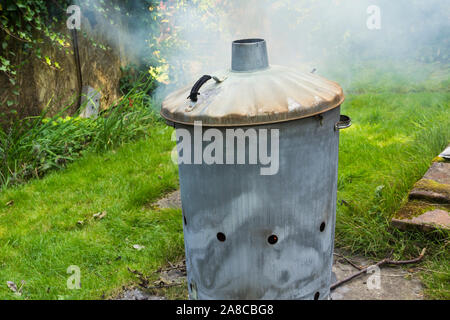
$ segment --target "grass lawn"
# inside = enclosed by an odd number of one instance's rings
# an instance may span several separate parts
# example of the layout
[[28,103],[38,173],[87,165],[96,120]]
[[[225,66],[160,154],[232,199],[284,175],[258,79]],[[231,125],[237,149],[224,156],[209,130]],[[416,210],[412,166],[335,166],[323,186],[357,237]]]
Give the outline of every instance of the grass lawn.
[[[101,155],[90,155],[71,165],[67,170],[54,173],[39,181],[35,180],[26,185],[3,192],[0,197],[0,299],[94,299],[113,294],[122,286],[134,281],[136,277],[126,269],[151,271],[170,260],[175,260],[183,255],[183,244],[181,214],[177,210],[154,211],[150,205],[153,201],[168,192],[177,188],[177,169],[169,159],[173,144],[170,140],[171,130],[159,123],[152,130],[150,140],[138,142]],[[68,290],[66,284],[68,277],[67,268],[72,265],[80,266],[82,290]],[[22,279],[26,281],[22,297],[15,296],[6,286],[6,281],[13,281],[19,286]],[[92,214],[107,211],[107,216],[100,220],[94,219]],[[134,249],[133,245],[145,246],[141,251]],[[10,200],[14,202],[11,206],[4,206]],[[85,221],[78,226],[77,221]]]
[[[69,166],[66,170],[53,173],[41,180],[34,180],[26,185],[7,190],[0,194],[0,299],[93,299],[112,296],[125,286],[136,282],[136,278],[128,268],[150,275],[159,267],[183,257],[183,244],[181,212],[174,210],[157,211],[150,204],[168,192],[177,188],[177,169],[170,160],[170,152],[174,144],[170,140],[171,130],[158,122],[152,130],[150,139],[125,146],[117,150],[100,155],[92,154]],[[450,254],[448,248],[448,235],[440,232],[425,236],[419,233],[397,231],[389,227],[390,218],[406,199],[409,189],[427,170],[432,160],[450,141],[450,94],[447,86],[416,86],[412,92],[396,82],[396,86],[387,85],[381,89],[367,90],[362,86],[348,95],[342,112],[352,117],[354,124],[352,128],[342,131],[338,188],[337,246],[375,258],[383,258],[393,250],[393,258],[409,258],[417,256],[423,246],[429,249],[421,271],[429,298],[450,298]],[[81,267],[82,290],[68,290],[66,284],[68,277],[66,270],[71,264]],[[22,279],[26,281],[22,296],[16,296],[6,287],[6,281],[12,281],[19,285]],[[97,221],[92,215],[105,210],[107,216]],[[136,244],[146,247],[140,252],[132,247]]]
[[422,275],[427,288],[425,293],[431,298],[450,298],[450,253],[448,249],[448,233],[438,231],[427,236],[417,232],[401,232],[389,227],[390,218],[407,199],[408,192],[416,181],[420,179],[430,166],[432,159],[440,153],[450,142],[450,92],[418,92],[416,93],[397,93],[365,94],[349,97],[343,111],[354,119],[354,126],[343,132],[340,145],[340,156],[338,186],[338,199],[336,241],[337,246],[380,259],[384,258],[393,250],[393,257],[400,259],[417,257],[425,246],[428,250],[428,257],[423,267],[434,272],[424,272]]

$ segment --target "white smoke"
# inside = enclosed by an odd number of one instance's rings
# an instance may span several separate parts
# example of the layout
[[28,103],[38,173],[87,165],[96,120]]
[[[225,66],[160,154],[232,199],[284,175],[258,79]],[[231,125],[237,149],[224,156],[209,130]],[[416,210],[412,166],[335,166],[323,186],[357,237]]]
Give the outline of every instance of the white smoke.
[[[370,68],[370,62],[377,61],[385,65],[392,63],[402,63],[408,60],[448,64],[449,60],[450,1],[446,0],[319,0],[216,0],[213,7],[200,6],[198,1],[188,1],[188,7],[180,6],[171,18],[184,44],[166,54],[165,58],[176,73],[176,82],[169,87],[161,86],[157,96],[162,97],[170,90],[195,80],[203,74],[211,74],[220,69],[229,68],[231,60],[231,42],[236,39],[251,38],[265,38],[268,44],[270,63],[290,66],[309,71],[316,67],[319,74],[341,82],[346,87],[351,87],[355,70],[362,70]],[[137,57],[144,58],[149,54],[148,41],[152,36],[149,26],[134,27],[132,35],[127,29],[107,27],[103,31],[111,42],[123,42],[119,45],[129,47]],[[173,6],[178,0],[167,0],[162,2],[165,7]],[[141,14],[149,14],[149,10],[143,10]],[[134,1],[142,4],[146,1]],[[401,68],[394,72],[402,72]]]
[[[168,59],[169,63],[192,67],[188,69],[180,69],[179,85],[185,84],[204,74],[212,74],[216,69],[230,68],[231,54],[231,41],[244,38],[265,38],[268,44],[270,63],[302,68],[305,72],[316,67],[321,75],[340,78],[335,80],[342,81],[344,86],[351,87],[353,78],[352,70],[370,68],[370,62],[377,61],[386,66],[389,62],[402,63],[409,60],[429,62],[434,61],[449,62],[450,1],[444,0],[415,1],[407,0],[319,0],[232,0],[230,1],[217,1],[216,9],[209,10],[209,14],[193,5],[187,11],[181,12],[176,16],[176,22],[182,29],[182,36],[190,45],[171,53]],[[376,28],[369,28],[376,18]],[[165,95],[167,91],[161,90],[161,96]],[[380,12],[372,10],[376,7]],[[394,72],[402,72],[400,68]]]

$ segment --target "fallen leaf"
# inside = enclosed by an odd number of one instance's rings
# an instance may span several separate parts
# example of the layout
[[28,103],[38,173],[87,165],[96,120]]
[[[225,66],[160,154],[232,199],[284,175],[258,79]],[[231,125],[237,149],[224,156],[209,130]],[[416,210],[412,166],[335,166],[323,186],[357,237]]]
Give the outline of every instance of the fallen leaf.
[[100,220],[104,218],[105,216],[106,218],[107,213],[108,212],[104,211],[93,215],[94,218]]
[[13,292],[17,292],[17,290],[18,290],[16,285],[15,283],[11,281],[7,281],[7,285],[9,289],[10,288]]
[[6,206],[13,206],[14,204],[14,200],[12,200],[8,202],[7,201]]
[[22,295],[21,294],[18,289],[16,284],[15,283],[11,281],[7,281],[7,284],[8,288],[16,294],[18,295]]
[[144,248],[145,250],[145,246],[137,245],[138,244],[134,245],[133,244],[133,248],[139,251],[143,250]]
[[160,285],[158,286],[172,285],[174,282],[171,280],[161,275],[158,281],[156,281],[153,283],[157,286]]

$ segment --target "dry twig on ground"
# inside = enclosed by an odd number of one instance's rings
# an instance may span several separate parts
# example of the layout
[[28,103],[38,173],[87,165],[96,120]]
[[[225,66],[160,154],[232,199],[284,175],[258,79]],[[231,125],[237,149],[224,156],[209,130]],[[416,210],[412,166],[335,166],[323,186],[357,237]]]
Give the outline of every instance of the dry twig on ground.
[[424,248],[421,253],[417,258],[410,260],[396,261],[389,258],[386,258],[375,264],[374,266],[370,266],[360,270],[360,271],[332,285],[330,288],[332,290],[353,279],[363,274],[367,273],[367,271],[375,266],[380,267],[384,265],[403,265],[412,264],[420,262],[423,258],[426,252],[426,248]]

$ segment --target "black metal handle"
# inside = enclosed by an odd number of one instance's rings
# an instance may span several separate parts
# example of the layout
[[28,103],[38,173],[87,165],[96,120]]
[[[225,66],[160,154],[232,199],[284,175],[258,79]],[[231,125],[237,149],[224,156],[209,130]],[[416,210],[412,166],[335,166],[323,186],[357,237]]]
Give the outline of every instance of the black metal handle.
[[189,99],[193,102],[197,102],[198,100],[198,95],[200,95],[199,91],[202,86],[213,77],[209,75],[204,75],[195,83],[188,98]]
[[351,127],[352,123],[352,121],[350,117],[343,115],[340,116],[340,120],[339,122],[335,124],[335,131],[345,129]]

